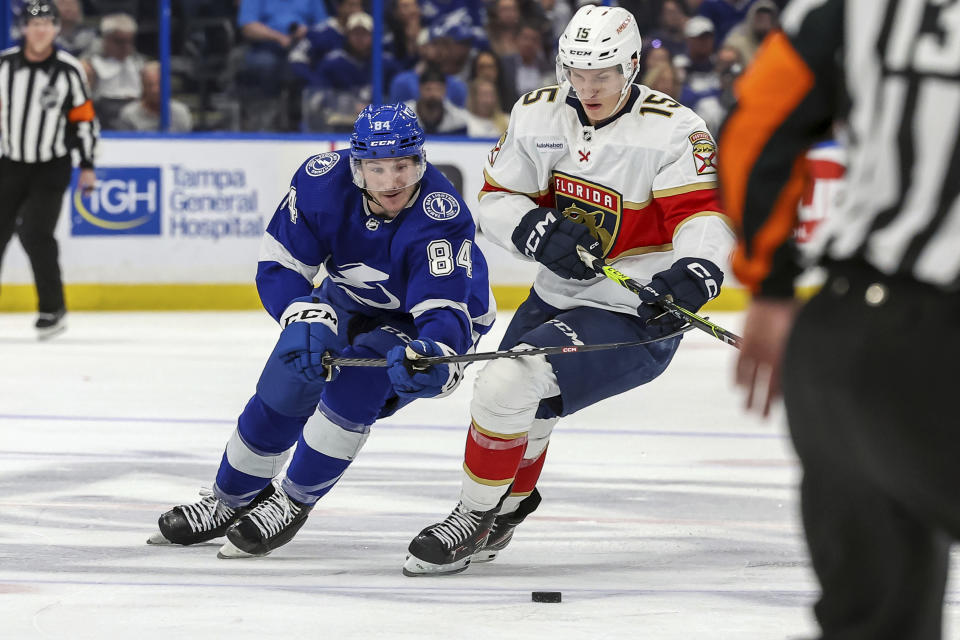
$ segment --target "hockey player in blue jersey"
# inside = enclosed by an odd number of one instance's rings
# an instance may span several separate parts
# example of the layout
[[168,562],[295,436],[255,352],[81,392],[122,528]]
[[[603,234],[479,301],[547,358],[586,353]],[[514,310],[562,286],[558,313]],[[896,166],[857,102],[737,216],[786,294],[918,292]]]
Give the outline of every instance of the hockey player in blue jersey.
[[[446,395],[456,387],[462,374],[456,365],[437,365],[418,372],[406,366],[411,358],[469,352],[494,321],[495,311],[484,258],[474,243],[475,225],[470,212],[449,181],[425,159],[423,134],[411,109],[400,104],[365,108],[356,120],[350,151],[325,152],[310,158],[299,168],[264,234],[256,281],[263,305],[283,328],[276,345],[228,443],[211,493],[194,504],[178,506],[160,516],[159,530],[148,543],[192,545],[226,535],[219,557],[230,558],[264,555],[291,540],[319,498],[329,492],[359,452],[377,419],[390,415],[415,399]],[[388,368],[328,370],[321,361],[326,352],[345,357],[388,358]],[[277,478],[295,444],[291,461],[282,478]],[[327,275],[316,289],[313,283],[323,267]]]

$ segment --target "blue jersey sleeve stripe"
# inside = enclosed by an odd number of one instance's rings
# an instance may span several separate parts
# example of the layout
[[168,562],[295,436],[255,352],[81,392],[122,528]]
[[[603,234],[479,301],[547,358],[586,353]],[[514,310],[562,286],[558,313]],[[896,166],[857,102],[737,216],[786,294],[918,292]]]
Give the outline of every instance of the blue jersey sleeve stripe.
[[265,233],[262,240],[258,260],[260,262],[274,262],[292,271],[298,273],[312,285],[315,276],[319,273],[320,266],[308,265],[296,259],[287,248],[269,233]]
[[464,303],[446,299],[428,299],[420,302],[411,308],[410,312],[413,317],[416,318],[425,312],[434,309],[444,309],[459,310],[470,320],[468,305]]

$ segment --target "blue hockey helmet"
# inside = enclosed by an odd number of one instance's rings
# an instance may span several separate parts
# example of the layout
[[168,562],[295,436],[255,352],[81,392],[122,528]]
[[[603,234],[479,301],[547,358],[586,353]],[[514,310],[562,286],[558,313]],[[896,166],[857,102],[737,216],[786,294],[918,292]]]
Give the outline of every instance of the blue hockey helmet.
[[367,188],[361,169],[361,160],[376,160],[413,157],[418,164],[415,181],[420,181],[426,169],[426,155],[423,148],[425,136],[414,111],[402,103],[377,106],[370,105],[364,108],[357,117],[351,139],[350,161],[354,183],[361,188]]

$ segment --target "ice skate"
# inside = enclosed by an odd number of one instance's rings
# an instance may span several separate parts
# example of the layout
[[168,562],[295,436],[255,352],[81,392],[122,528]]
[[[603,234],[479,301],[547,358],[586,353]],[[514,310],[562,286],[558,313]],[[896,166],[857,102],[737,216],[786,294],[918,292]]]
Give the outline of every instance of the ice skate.
[[515,528],[531,513],[537,509],[541,501],[541,496],[536,488],[532,493],[521,501],[514,512],[497,516],[489,534],[482,548],[473,555],[471,562],[482,563],[489,562],[495,559],[499,552],[505,548],[511,541]]
[[404,575],[410,576],[451,574],[460,572],[468,568],[473,555],[483,547],[491,528],[500,505],[488,511],[472,511],[460,502],[450,515],[443,521],[425,528],[409,545],[408,554],[403,569]]
[[218,552],[218,558],[229,559],[264,556],[290,541],[303,525],[313,506],[300,503],[292,499],[278,486],[272,484],[258,496],[257,505],[244,514],[226,531],[227,541]]
[[49,313],[43,312],[39,313],[35,325],[38,335],[38,340],[44,341],[54,337],[65,331],[67,327],[65,318],[66,312],[65,308],[55,312]]
[[197,503],[177,506],[161,515],[158,521],[159,531],[148,538],[147,543],[157,545],[173,544],[190,545],[205,542],[225,535],[227,528],[237,520],[247,509],[235,509],[227,506],[208,489],[201,489],[200,494],[203,498]]

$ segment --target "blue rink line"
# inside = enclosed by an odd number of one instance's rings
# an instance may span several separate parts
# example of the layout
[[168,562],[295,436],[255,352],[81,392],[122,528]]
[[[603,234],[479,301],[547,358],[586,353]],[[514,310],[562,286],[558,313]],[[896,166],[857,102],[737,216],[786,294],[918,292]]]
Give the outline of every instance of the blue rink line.
[[[787,437],[785,434],[757,432],[723,432],[677,431],[639,429],[615,429],[572,427],[562,429],[566,433],[597,435],[621,435],[734,439],[758,439],[781,440]],[[76,421],[91,422],[124,423],[198,424],[232,425],[236,424],[236,419],[143,417],[47,415],[39,414],[0,414],[0,420]],[[465,431],[465,425],[430,425],[400,424],[385,422],[374,426],[380,428],[444,431]]]

